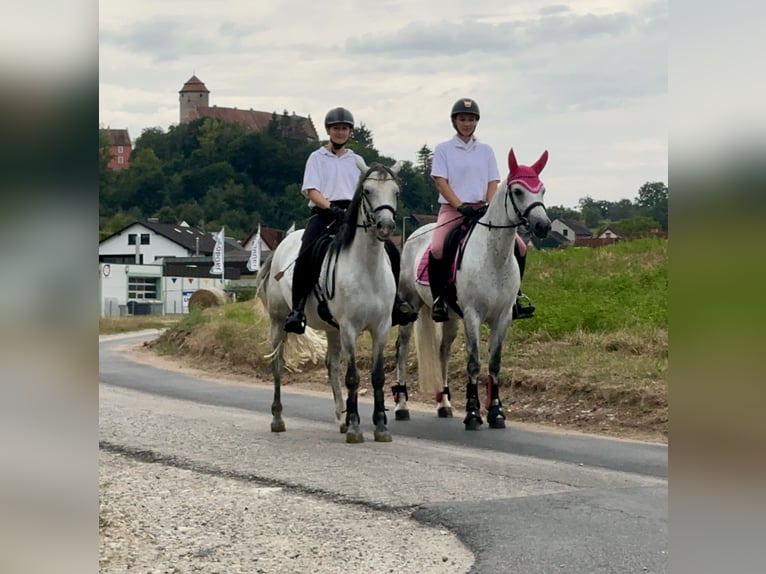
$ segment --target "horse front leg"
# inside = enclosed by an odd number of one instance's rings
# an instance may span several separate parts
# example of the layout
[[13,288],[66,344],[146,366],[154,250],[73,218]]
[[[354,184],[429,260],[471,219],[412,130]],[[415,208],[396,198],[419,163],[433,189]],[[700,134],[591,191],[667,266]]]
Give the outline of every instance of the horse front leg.
[[480,322],[476,313],[467,309],[464,316],[466,347],[468,356],[467,371],[469,380],[466,386],[466,415],[463,422],[466,430],[477,430],[483,423],[480,412],[481,408],[478,392],[478,377],[480,369],[479,344]]
[[365,441],[360,426],[360,418],[358,410],[358,399],[359,377],[356,361],[355,353],[356,333],[341,332],[341,343],[343,351],[347,361],[347,368],[345,378],[345,384],[347,389],[346,410],[346,443],[361,443]]
[[273,400],[271,408],[272,415],[271,428],[271,432],[284,432],[286,429],[282,414],[283,408],[281,400],[281,375],[284,353],[284,342],[286,338],[286,334],[282,328],[282,323],[272,318],[270,332],[273,354],[271,361],[274,384],[274,389]]
[[499,394],[499,375],[501,360],[502,347],[507,330],[510,323],[510,316],[508,320],[500,321],[491,328],[491,334],[489,344],[489,361],[488,365],[489,377],[487,383],[487,389],[486,404],[488,423],[490,428],[500,429],[505,428],[505,421],[506,419],[503,407]]
[[437,393],[436,399],[438,404],[437,413],[438,417],[443,418],[450,418],[453,416],[452,407],[450,400],[451,396],[449,388],[448,377],[448,366],[451,347],[457,335],[459,327],[459,320],[453,317],[442,324],[442,339],[440,345],[440,362],[443,387],[441,392]]
[[410,414],[407,403],[408,399],[406,380],[407,362],[409,350],[409,346],[412,330],[412,323],[405,325],[398,326],[398,333],[396,345],[397,384],[391,386],[392,392],[395,404],[394,414],[397,421],[405,421],[410,420]]
[[347,425],[344,416],[345,408],[340,380],[340,358],[341,346],[339,333],[335,331],[327,331],[327,350],[325,362],[334,397],[336,423],[339,425],[340,433],[346,433],[347,429]]
[[374,403],[372,421],[375,427],[374,434],[374,440],[377,442],[391,442],[392,439],[391,434],[387,427],[387,418],[385,412],[384,386],[385,382],[384,365],[383,355],[385,343],[387,339],[388,329],[385,329],[383,333],[377,333],[373,338],[372,348],[373,350],[373,366],[371,375],[371,379],[373,390]]

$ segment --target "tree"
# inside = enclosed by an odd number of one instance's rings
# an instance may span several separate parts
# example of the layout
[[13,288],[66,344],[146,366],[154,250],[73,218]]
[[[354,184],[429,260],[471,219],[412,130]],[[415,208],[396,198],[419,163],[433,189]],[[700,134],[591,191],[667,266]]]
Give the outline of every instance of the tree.
[[545,208],[550,220],[561,219],[579,221],[583,218],[580,212],[576,210],[562,206],[550,206]]
[[629,219],[635,215],[636,207],[633,202],[627,199],[623,199],[617,202],[607,202],[607,219],[614,221],[622,219]]
[[613,226],[618,230],[628,234],[638,233],[650,231],[652,229],[657,227],[657,223],[653,218],[645,216],[638,216],[632,218],[619,220],[613,222]]
[[425,143],[418,152],[418,163],[417,161],[418,169],[425,177],[430,177],[433,159],[433,152]]
[[114,180],[114,176],[113,171],[107,166],[113,157],[110,150],[108,139],[105,133],[100,128],[99,133],[99,186],[100,194],[106,195],[110,193],[112,184]]
[[351,141],[356,142],[369,149],[377,151],[374,147],[374,140],[372,132],[368,128],[363,122],[354,128],[351,137]]
[[668,231],[668,202],[669,188],[662,182],[647,182],[639,188],[636,203],[644,214],[656,220],[663,231]]

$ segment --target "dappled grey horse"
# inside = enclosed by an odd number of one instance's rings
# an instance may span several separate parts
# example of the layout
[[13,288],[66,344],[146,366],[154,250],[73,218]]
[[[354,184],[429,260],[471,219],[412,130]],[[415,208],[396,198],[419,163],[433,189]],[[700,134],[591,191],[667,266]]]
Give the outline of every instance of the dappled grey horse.
[[[379,164],[367,166],[361,158],[356,161],[361,173],[359,183],[347,213],[347,218],[324,257],[317,287],[309,298],[305,309],[307,324],[311,328],[325,331],[327,338],[326,365],[334,396],[336,418],[349,443],[363,442],[357,399],[359,376],[356,363],[356,346],[359,335],[367,330],[372,339],[372,380],[374,403],[373,412],[374,436],[376,441],[388,442],[392,439],[387,426],[384,401],[383,351],[391,329],[391,312],[396,292],[395,279],[383,244],[394,231],[399,187],[397,174],[401,166],[400,161],[390,168]],[[272,363],[274,386],[271,431],[276,432],[285,431],[280,393],[284,346],[288,334],[283,329],[285,319],[291,309],[293,269],[301,244],[302,229],[285,237],[259,271],[256,281],[258,293],[268,312],[271,321]],[[348,395],[344,406],[339,374],[341,355],[347,364],[345,379]],[[319,301],[324,301],[335,325],[319,316]]]
[[[531,166],[519,165],[512,148],[508,156],[509,176],[501,184],[485,212],[472,228],[458,253],[460,264],[454,277],[456,301],[452,301],[448,321],[434,324],[430,312],[421,312],[415,324],[400,326],[397,344],[397,364],[398,382],[393,388],[396,403],[395,416],[397,420],[408,420],[406,373],[408,349],[411,332],[415,327],[419,387],[422,391],[436,394],[438,416],[451,417],[452,413],[447,375],[448,360],[451,346],[457,334],[459,317],[456,311],[462,312],[468,354],[465,429],[474,430],[483,424],[478,392],[478,378],[480,370],[479,341],[481,324],[488,324],[490,331],[486,407],[489,427],[505,428],[505,415],[499,395],[498,379],[503,341],[512,320],[512,310],[520,285],[520,273],[514,250],[518,226],[527,226],[537,237],[546,237],[550,230],[551,223],[543,203],[545,189],[539,177],[548,159],[547,151]],[[418,310],[423,307],[432,308],[433,302],[430,289],[424,276],[432,232],[436,224],[432,223],[419,228],[406,241],[403,249],[399,286],[400,295]]]

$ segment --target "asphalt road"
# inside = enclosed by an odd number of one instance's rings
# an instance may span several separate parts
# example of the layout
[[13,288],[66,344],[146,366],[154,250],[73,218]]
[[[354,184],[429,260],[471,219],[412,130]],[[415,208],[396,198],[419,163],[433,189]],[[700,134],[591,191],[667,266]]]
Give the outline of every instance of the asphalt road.
[[[371,556],[387,557],[375,566],[359,563],[355,571],[386,572],[402,567],[419,572],[523,573],[576,572],[591,573],[666,572],[669,564],[667,518],[667,447],[572,434],[533,432],[511,424],[504,430],[464,431],[460,417],[441,421],[433,414],[414,412],[411,422],[388,422],[394,442],[382,445],[372,442],[371,404],[363,402],[361,412],[367,443],[348,446],[336,428],[330,390],[326,399],[284,392],[286,433],[269,433],[271,389],[217,383],[135,363],[121,354],[118,347],[147,338],[143,335],[105,339],[100,342],[100,444],[102,451],[146,464],[276,488],[332,507],[348,505],[377,517],[415,518],[423,540],[407,534],[407,523],[361,537],[379,545]],[[427,554],[436,545],[423,532],[450,532],[469,550],[473,560],[467,567],[461,554],[445,555],[442,563]],[[291,523],[309,527],[323,515],[307,511],[305,516],[293,517]],[[332,572],[338,565],[327,556],[324,569],[314,563],[313,572]],[[396,552],[411,545],[414,551],[394,562]],[[291,572],[309,571],[295,563]]]

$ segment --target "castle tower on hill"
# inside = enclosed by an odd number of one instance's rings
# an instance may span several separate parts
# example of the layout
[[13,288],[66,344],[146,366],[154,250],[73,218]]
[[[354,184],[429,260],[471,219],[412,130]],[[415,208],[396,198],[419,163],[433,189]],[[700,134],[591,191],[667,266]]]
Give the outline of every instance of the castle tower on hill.
[[[214,106],[210,107],[209,96],[210,92],[201,80],[194,75],[184,85],[179,92],[179,105],[180,123],[188,123],[200,118],[212,118],[227,122],[238,123],[255,132],[266,132],[275,118],[276,112],[271,112]],[[308,139],[317,141],[319,138],[310,116],[287,115],[286,113],[277,116],[278,122],[277,128],[283,136]]]
[[205,108],[209,107],[209,91],[203,82],[193,75],[183,86],[179,93],[180,123],[184,123],[193,119],[196,115],[197,108]]

